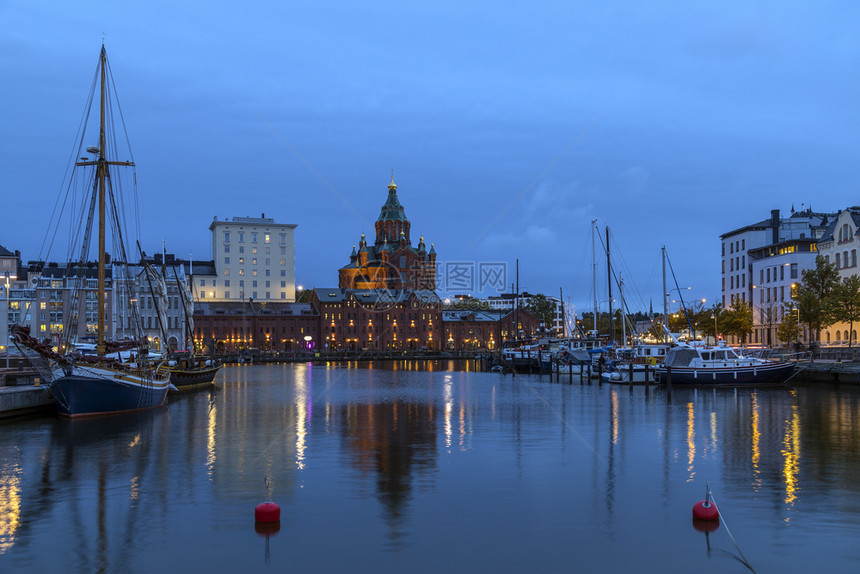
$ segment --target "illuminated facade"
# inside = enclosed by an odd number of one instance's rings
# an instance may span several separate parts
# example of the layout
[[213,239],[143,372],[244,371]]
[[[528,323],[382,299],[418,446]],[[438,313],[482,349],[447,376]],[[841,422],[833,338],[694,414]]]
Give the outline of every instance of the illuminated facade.
[[400,204],[397,194],[397,186],[392,177],[388,187],[389,192],[375,225],[376,236],[374,244],[368,244],[363,233],[360,238],[357,251],[354,245],[350,258],[350,263],[339,270],[339,287],[345,289],[436,290],[436,253],[433,245],[427,250],[423,236],[419,240],[417,247],[413,247],[411,241],[411,223],[406,217],[404,207]]
[[[849,207],[839,212],[818,242],[818,251],[828,262],[835,265],[842,279],[858,274],[858,252],[860,248],[860,207]],[[857,325],[851,325],[847,323],[837,323],[822,329],[821,342],[825,344],[847,345],[850,341],[853,346],[857,344]]]
[[[802,270],[814,267],[817,240],[822,237],[835,214],[814,212],[810,209],[799,211],[792,210],[788,218],[780,217],[780,210],[771,210],[771,218],[742,227],[721,235],[721,301],[724,308],[731,308],[736,301],[748,303],[753,309],[753,333],[746,342],[761,345],[776,344],[775,329],[784,316],[784,303],[789,301],[792,282],[798,281]],[[729,343],[736,344],[741,342],[730,336]]]
[[294,232],[296,225],[278,223],[264,214],[260,217],[233,217],[230,221],[214,219],[209,227],[212,234],[212,250],[215,274],[211,275],[194,274],[194,287],[197,298],[201,300],[234,301],[254,300],[288,302],[295,301],[295,255]]

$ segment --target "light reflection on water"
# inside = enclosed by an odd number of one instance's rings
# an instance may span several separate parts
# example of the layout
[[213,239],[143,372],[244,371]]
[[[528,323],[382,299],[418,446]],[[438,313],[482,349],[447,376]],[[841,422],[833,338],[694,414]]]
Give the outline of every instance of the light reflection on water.
[[[709,535],[708,541],[690,525],[690,509],[709,483],[740,547],[758,571],[851,571],[860,566],[855,540],[860,532],[860,457],[858,453],[860,388],[738,389],[675,389],[671,395],[655,388],[556,383],[545,377],[473,372],[475,365],[443,361],[424,364],[400,361],[371,364],[225,366],[217,390],[173,397],[166,409],[125,417],[71,421],[48,417],[4,422],[0,428],[0,560],[14,569],[93,571],[261,571],[269,568],[316,571],[687,572],[745,572],[723,528]],[[282,509],[280,531],[263,540],[253,529],[253,507],[266,498],[265,477]]]

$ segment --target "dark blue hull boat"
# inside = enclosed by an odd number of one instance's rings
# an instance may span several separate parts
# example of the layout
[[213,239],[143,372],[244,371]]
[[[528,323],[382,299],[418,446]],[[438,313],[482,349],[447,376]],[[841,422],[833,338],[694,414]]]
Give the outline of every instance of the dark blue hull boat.
[[50,390],[54,398],[59,413],[69,417],[103,415],[147,409],[163,405],[166,397],[169,385],[167,381],[148,381],[130,377],[124,379],[77,375],[68,375],[57,378],[51,383]]

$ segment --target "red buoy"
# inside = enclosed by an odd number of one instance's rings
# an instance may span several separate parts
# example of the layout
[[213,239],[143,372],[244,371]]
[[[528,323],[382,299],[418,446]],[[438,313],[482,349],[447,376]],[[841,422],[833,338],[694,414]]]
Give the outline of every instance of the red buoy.
[[255,522],[268,523],[280,521],[280,508],[275,502],[266,502],[258,504],[255,508]]
[[701,500],[694,505],[692,512],[694,519],[701,520],[709,520],[711,521],[719,519],[719,513],[715,504],[711,501]]
[[692,510],[693,518],[699,520],[719,520],[719,512],[715,504],[712,500],[711,492],[708,484],[706,488],[706,499],[696,502]]

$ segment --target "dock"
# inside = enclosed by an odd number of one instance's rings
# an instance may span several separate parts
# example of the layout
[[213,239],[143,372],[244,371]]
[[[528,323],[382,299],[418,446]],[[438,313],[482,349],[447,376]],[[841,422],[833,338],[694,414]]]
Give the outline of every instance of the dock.
[[847,383],[860,384],[860,363],[852,362],[822,361],[804,361],[797,363],[795,372],[791,380],[796,383],[836,383],[843,384]]

